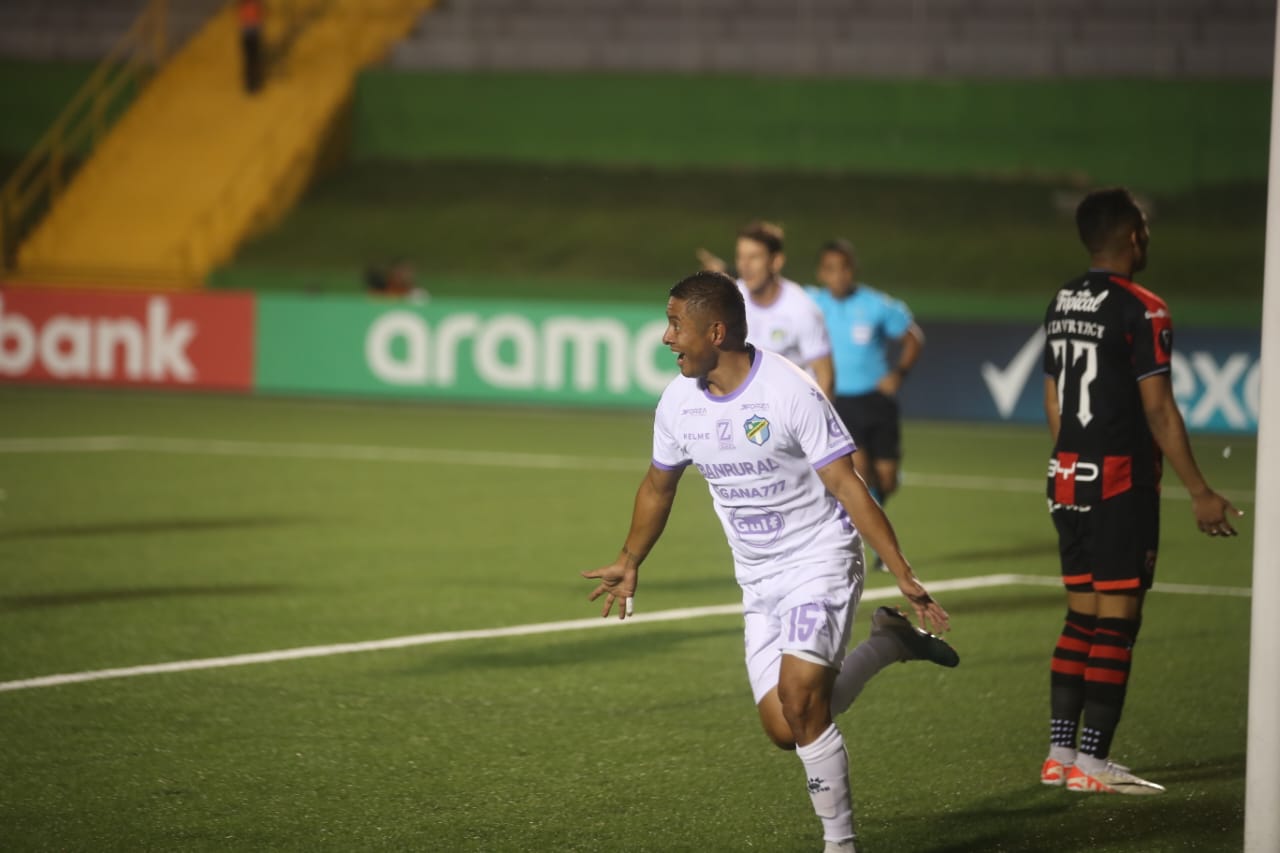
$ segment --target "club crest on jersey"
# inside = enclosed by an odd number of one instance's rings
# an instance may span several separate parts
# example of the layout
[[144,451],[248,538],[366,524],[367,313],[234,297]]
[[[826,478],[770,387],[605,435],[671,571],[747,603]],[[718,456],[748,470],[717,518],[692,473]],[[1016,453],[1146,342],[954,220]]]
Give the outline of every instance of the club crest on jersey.
[[770,425],[768,420],[757,415],[752,417],[743,423],[748,440],[754,444],[759,445],[763,445],[770,437]]

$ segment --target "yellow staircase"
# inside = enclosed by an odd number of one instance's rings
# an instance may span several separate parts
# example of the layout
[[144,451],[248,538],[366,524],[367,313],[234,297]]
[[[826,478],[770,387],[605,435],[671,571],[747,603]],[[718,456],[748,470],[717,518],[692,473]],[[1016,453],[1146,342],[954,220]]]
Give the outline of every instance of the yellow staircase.
[[[98,146],[46,216],[19,248],[15,279],[31,282],[187,287],[199,287],[212,267],[229,258],[242,240],[276,220],[292,206],[312,176],[334,126],[350,98],[356,74],[403,37],[430,2],[423,0],[293,0],[291,6],[308,22],[291,34],[287,53],[272,66],[266,86],[254,96],[243,92],[238,26],[234,4],[225,6],[161,69]],[[280,42],[280,36],[268,17],[266,43]]]

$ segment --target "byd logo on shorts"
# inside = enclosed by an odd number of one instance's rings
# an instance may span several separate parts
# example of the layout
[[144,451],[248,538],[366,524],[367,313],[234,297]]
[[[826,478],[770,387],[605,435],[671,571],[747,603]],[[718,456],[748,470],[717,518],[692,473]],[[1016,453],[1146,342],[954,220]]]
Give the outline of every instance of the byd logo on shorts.
[[1048,474],[1050,478],[1059,478],[1084,483],[1097,481],[1099,474],[1099,467],[1094,463],[1078,461],[1075,454],[1062,454],[1064,458],[1060,459],[1056,457],[1049,460]]

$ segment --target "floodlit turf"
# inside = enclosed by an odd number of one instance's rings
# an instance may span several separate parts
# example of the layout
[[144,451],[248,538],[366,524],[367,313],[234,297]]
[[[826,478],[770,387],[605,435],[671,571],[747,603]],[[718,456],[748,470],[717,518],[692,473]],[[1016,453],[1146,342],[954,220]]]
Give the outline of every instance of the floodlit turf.
[[[364,850],[505,851],[722,850],[813,851],[821,848],[796,757],[774,750],[758,730],[742,666],[739,618],[719,616],[500,639],[476,639],[396,650],[0,692],[0,846],[7,850]],[[649,448],[649,415],[45,391],[0,387],[0,681],[77,671],[427,633],[592,617],[578,573],[615,555]],[[962,666],[952,671],[915,663],[884,672],[844,719],[866,851],[1156,851],[1240,849],[1242,828],[1249,600],[1241,597],[1152,593],[1117,756],[1171,789],[1163,798],[1073,797],[1037,783],[1046,730],[1047,664],[1063,606],[1056,588],[1019,585],[938,595],[952,613]],[[889,508],[917,570],[931,581],[1010,572],[1053,577],[1056,553],[1037,484],[1047,449],[1042,430],[909,422],[906,433],[908,486]],[[643,569],[640,612],[736,600],[726,549],[700,478],[688,474],[668,534]],[[1162,581],[1247,587],[1254,519],[1246,516],[1240,540],[1216,541],[1197,535],[1175,482],[1167,491]],[[1252,511],[1254,443],[1201,436],[1193,442],[1210,477]],[[349,446],[536,454],[514,467],[459,454],[452,462],[359,460]],[[126,450],[58,450],[52,438],[134,435]],[[12,452],[16,436],[47,442],[39,451]],[[983,478],[958,488],[941,475]]]

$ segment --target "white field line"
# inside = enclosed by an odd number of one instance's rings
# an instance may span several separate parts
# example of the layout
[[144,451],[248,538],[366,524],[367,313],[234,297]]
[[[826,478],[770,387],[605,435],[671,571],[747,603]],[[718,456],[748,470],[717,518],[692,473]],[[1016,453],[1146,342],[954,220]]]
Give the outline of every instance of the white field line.
[[85,453],[128,450],[130,438],[122,436],[75,436],[71,437],[41,438],[37,437],[0,439],[0,453],[7,454],[69,453]]
[[[6,692],[58,686],[84,682],[307,659],[361,652],[381,651],[467,640],[523,636],[608,627],[618,620],[594,617],[590,618],[496,628],[413,635],[370,641],[303,647],[255,653],[43,676],[0,683],[0,692]],[[1061,586],[1056,578],[1013,574],[988,575],[932,582],[928,586],[933,593],[1019,585]],[[710,616],[740,615],[741,603],[637,613],[627,622],[650,623],[688,620]],[[1155,591],[1179,594],[1249,596],[1250,590],[1243,588],[1156,584]],[[895,597],[900,593],[895,587],[884,587],[864,591],[861,601],[876,601]]]
[[[128,436],[89,436],[85,437],[0,439],[0,454],[123,452],[266,458],[284,458],[461,465],[534,469],[643,472],[647,461],[640,457],[629,458],[428,448],[393,447],[345,444],[320,444]],[[902,476],[903,484],[914,487],[974,491],[1045,494],[1044,480],[983,476],[934,474],[905,471]],[[1255,492],[1241,490],[1228,493],[1233,500],[1253,501]],[[1185,492],[1177,487],[1164,490],[1165,497],[1187,500]]]
[[430,448],[414,448],[340,444],[320,444],[125,436],[42,439],[38,438],[0,439],[0,454],[57,453],[124,451],[165,454],[421,463],[544,469],[621,470],[644,472],[645,460],[641,458],[617,458]]

